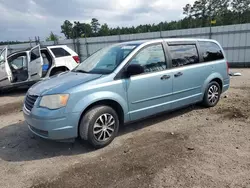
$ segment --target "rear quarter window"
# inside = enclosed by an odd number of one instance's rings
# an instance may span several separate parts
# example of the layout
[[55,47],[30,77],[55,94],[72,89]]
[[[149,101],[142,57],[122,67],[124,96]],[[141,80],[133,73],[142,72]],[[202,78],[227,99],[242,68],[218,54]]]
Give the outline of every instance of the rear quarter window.
[[60,48],[51,48],[52,53],[53,53],[56,58],[68,56],[70,56],[70,53],[65,50],[66,49]]
[[216,43],[208,41],[200,41],[199,44],[201,49],[202,55],[204,62],[206,62],[220,60],[224,59],[224,56],[222,50]]

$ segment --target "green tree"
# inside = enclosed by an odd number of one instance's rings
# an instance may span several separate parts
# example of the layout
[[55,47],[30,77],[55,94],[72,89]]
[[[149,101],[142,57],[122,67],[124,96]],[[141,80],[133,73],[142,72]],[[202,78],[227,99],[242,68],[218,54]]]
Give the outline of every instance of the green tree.
[[232,7],[233,11],[237,14],[237,18],[239,23],[245,22],[250,19],[249,17],[250,15],[249,16],[250,8],[250,0],[233,0],[232,3]]
[[81,23],[79,21],[75,21],[74,24],[72,31],[72,38],[80,38],[83,33],[81,26]]
[[92,36],[92,29],[90,24],[88,23],[81,23],[82,35],[81,37],[88,37]]
[[50,36],[49,34],[49,37],[46,38],[46,41],[53,41],[57,42],[59,40],[59,36],[55,35],[51,30]]
[[[218,9],[214,9],[216,10],[216,15],[213,17],[216,19],[217,23],[217,25],[225,25],[232,24],[233,22],[232,11],[229,9],[230,5],[230,0],[220,0],[219,3],[220,3],[217,8]],[[212,8],[214,8],[213,6]]]
[[208,14],[209,9],[208,5],[208,1],[206,0],[197,0],[199,1],[195,1],[193,7],[192,5],[192,10],[191,12],[194,17],[198,20],[199,25],[203,27],[207,26]]
[[94,18],[92,18],[91,25],[92,30],[95,36],[96,36],[100,28],[100,22],[99,24],[98,19]]
[[183,8],[183,14],[187,16],[187,17],[191,17],[192,15],[192,5],[188,4],[184,7]]
[[66,38],[79,37],[105,36],[114,35],[127,34],[138,33],[153,32],[170,30],[181,29],[193,28],[198,27],[205,27],[210,26],[212,18],[216,20],[216,25],[226,25],[242,23],[250,23],[250,0],[197,0],[192,4],[187,4],[183,9],[183,13],[186,17],[180,20],[176,21],[166,22],[167,21],[154,24],[143,24],[137,26],[127,27],[123,27],[109,28],[107,23],[100,25],[97,19],[95,18],[92,19],[91,23],[80,23],[79,21],[75,21],[74,24],[70,23],[67,19],[61,27],[64,34],[65,34]]
[[73,38],[72,37],[73,24],[69,21],[67,20],[66,19],[61,27],[61,33],[63,33],[67,39]]
[[232,5],[233,11],[243,13],[249,10],[250,10],[250,0],[233,0],[232,3]]
[[79,21],[75,21],[74,24],[72,31],[72,38],[90,37],[92,34],[92,32],[91,25],[87,23],[80,23]]
[[184,29],[185,27],[186,29],[187,23],[191,23],[191,27],[202,27],[209,26],[212,19],[216,19],[218,25],[219,23],[220,25],[224,23],[229,24],[233,24],[232,13],[229,8],[230,6],[230,1],[232,0],[196,0],[193,5],[187,4],[183,9],[183,14],[187,17],[181,21],[184,25]]
[[99,35],[102,36],[109,36],[110,34],[110,30],[107,24],[106,23],[102,25],[99,31]]

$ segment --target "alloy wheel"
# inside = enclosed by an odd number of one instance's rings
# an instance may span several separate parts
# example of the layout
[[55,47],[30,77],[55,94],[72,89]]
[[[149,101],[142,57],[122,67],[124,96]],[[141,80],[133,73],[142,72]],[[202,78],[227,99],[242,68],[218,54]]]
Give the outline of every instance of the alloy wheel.
[[95,139],[101,142],[107,141],[113,134],[115,130],[115,118],[110,114],[103,114],[97,118],[93,127],[93,131]]
[[219,89],[216,85],[212,85],[212,87],[211,85],[208,91],[208,100],[210,104],[214,104],[217,103],[218,99],[219,101]]

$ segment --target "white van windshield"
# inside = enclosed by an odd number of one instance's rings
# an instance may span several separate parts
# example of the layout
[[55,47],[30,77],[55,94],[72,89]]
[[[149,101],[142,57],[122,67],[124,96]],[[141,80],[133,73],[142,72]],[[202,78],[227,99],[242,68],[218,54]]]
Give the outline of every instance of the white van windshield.
[[140,45],[138,44],[122,44],[118,45],[114,45],[107,47],[104,48],[98,51],[85,60],[81,63],[73,70],[71,71],[76,72],[90,73],[97,74],[109,74],[114,71],[127,56],[135,49]]

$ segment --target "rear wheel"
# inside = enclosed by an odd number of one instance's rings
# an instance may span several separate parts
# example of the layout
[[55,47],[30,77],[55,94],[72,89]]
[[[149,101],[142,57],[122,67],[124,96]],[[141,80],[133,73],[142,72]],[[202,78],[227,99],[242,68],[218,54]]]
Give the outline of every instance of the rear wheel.
[[101,148],[106,146],[110,144],[116,136],[118,132],[119,126],[119,119],[117,114],[114,109],[108,106],[97,106],[92,108],[83,116],[83,117],[81,121],[79,129],[79,133],[80,137],[84,140],[87,140],[93,147],[97,148]]
[[212,107],[216,106],[220,99],[221,92],[221,88],[219,84],[215,81],[211,81],[213,82],[210,82],[206,90],[203,100],[203,105],[206,107]]

